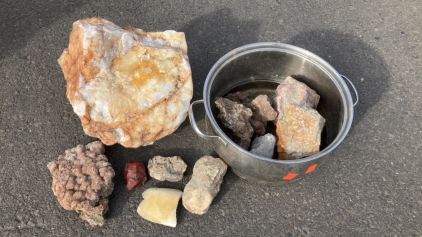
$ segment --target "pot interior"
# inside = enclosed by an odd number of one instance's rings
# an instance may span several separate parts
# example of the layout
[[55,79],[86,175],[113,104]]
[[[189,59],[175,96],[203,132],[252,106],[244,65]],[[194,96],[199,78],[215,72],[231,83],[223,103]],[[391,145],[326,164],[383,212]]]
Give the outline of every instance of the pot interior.
[[285,80],[286,76],[291,76],[296,79],[307,84],[311,88],[315,90],[320,96],[320,101],[317,108],[318,112],[327,120],[321,138],[321,151],[331,144],[339,134],[344,120],[344,111],[341,93],[335,83],[333,77],[317,63],[307,56],[298,54],[290,51],[278,49],[258,49],[234,56],[228,59],[219,66],[215,71],[214,78],[209,88],[209,101],[213,117],[213,124],[220,124],[220,130],[223,131],[221,125],[217,116],[219,112],[215,105],[215,98],[220,97],[232,92],[254,90],[259,94],[261,92],[272,97],[269,93],[275,90],[278,85]]

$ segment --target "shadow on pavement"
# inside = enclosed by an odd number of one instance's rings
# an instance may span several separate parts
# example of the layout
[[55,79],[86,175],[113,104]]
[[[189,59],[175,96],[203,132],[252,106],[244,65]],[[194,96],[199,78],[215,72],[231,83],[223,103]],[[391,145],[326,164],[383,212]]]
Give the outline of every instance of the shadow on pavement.
[[[64,15],[71,13],[82,7],[87,3],[85,0],[67,1],[47,1],[37,0],[35,1],[27,1],[27,4],[22,3],[22,1],[8,1],[8,3],[3,3],[0,9],[0,59],[4,58],[12,54],[20,48],[26,45],[28,40],[32,38],[39,30],[48,26]],[[17,57],[25,57],[18,54]]]
[[[316,30],[302,33],[294,37],[289,43],[306,49],[318,55],[329,63],[340,73],[348,77],[354,83],[359,95],[359,102],[355,107],[354,121],[352,127],[358,124],[368,110],[379,102],[382,96],[390,86],[390,73],[382,57],[370,46],[364,42],[358,37],[351,34],[347,34],[333,30]],[[353,89],[349,86],[354,102],[356,97],[354,95]]]
[[194,86],[194,92],[193,101],[202,97],[203,85],[209,71],[216,61],[225,54],[234,49],[243,45],[255,42],[257,41],[260,24],[258,21],[252,20],[243,21],[234,17],[230,9],[225,8],[200,17],[199,17],[178,31],[185,32],[188,46],[188,55],[192,70],[192,74]]

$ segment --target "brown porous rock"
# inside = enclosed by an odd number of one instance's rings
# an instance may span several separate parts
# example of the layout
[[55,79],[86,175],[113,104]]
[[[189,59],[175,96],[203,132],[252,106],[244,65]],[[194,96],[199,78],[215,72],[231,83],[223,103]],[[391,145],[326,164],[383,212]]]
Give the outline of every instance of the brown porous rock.
[[[217,97],[215,103],[220,111],[218,117],[222,122],[222,124],[228,128],[233,131],[233,135],[239,138],[237,144],[246,150],[248,150],[251,142],[251,137],[253,136],[254,130],[248,120],[252,117],[252,112],[250,108],[247,108],[243,105],[225,98]],[[237,139],[232,139],[236,142]]]
[[277,152],[278,150],[280,160],[290,159],[296,159],[312,155],[319,152],[321,137],[321,133],[325,123],[325,120],[315,109],[300,107],[290,103],[287,105],[284,116],[277,123]]
[[59,202],[62,207],[67,210],[74,210],[79,213],[81,218],[87,221],[93,226],[102,226],[104,222],[104,215],[108,209],[108,196],[112,193],[114,186],[112,179],[115,173],[104,153],[105,149],[101,142],[98,141],[87,144],[86,146],[80,145],[74,148],[65,151],[65,154],[59,156],[57,161],[50,162],[47,166],[53,177],[52,188],[54,195],[57,196]]
[[121,28],[109,21],[97,18],[91,18],[74,22],[69,44],[58,60],[67,82],[67,89],[66,94],[75,112],[80,118],[85,133],[91,136],[100,138],[105,145],[112,145],[118,143],[126,147],[136,148],[140,146],[150,145],[155,141],[174,132],[186,117],[193,90],[190,65],[188,61],[186,40],[183,32],[168,31],[160,32],[146,32],[140,29],[130,28]]
[[320,99],[320,97],[313,89],[309,88],[306,84],[299,81],[289,76],[286,80],[277,87],[276,92],[276,97],[273,99],[274,105],[278,113],[277,120],[281,119],[283,117],[289,103],[293,104],[300,107],[307,108],[311,108],[316,109]]
[[254,130],[254,136],[260,136],[264,135],[266,131],[266,127],[262,121],[251,119],[249,119],[249,123],[250,123]]
[[249,104],[250,102],[250,100],[247,94],[240,92],[233,92],[235,93],[231,93],[225,96],[224,98],[228,99],[241,104]]
[[180,156],[166,157],[159,156],[155,156],[149,160],[148,165],[148,170],[151,177],[158,180],[163,181],[177,182],[183,179],[183,175],[187,167],[186,163],[182,160]]
[[183,204],[186,209],[192,213],[201,215],[207,212],[214,198],[220,190],[220,186],[223,180],[223,178],[227,170],[227,165],[219,158],[215,158],[211,156],[205,156],[198,159],[194,166],[192,178],[187,184],[183,192],[182,199]]

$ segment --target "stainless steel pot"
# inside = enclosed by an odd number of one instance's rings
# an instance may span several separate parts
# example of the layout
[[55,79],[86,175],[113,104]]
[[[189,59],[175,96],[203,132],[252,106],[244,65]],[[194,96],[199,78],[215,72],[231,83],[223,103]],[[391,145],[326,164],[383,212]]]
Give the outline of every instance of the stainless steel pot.
[[[353,85],[349,82],[355,91],[356,103],[352,102],[351,94],[345,82],[336,70],[320,57],[304,49],[288,44],[268,42],[269,43],[256,43],[243,46],[231,51],[218,60],[209,72],[204,86],[203,99],[193,102],[189,109],[189,119],[194,130],[202,138],[212,140],[213,148],[217,153],[232,169],[239,177],[263,183],[276,184],[295,180],[311,172],[320,165],[330,152],[340,144],[347,135],[353,120],[353,107],[358,101],[357,92]],[[311,156],[295,160],[282,160],[270,159],[255,155],[243,149],[232,141],[220,128],[216,120],[217,110],[214,102],[216,97],[222,96],[232,89],[249,82],[262,82],[262,84],[274,82],[281,83],[287,76],[291,76],[305,83],[316,91],[321,97],[317,110],[326,120],[325,128],[321,138],[321,151]],[[193,105],[204,103],[206,112],[205,121],[205,134],[200,131],[195,121],[192,109]]]

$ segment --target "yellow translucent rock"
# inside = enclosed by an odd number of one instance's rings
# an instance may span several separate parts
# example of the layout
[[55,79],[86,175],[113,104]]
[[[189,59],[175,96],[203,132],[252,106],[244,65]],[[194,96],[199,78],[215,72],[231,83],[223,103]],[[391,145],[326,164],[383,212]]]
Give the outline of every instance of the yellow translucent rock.
[[177,224],[176,211],[179,201],[182,195],[182,191],[174,189],[162,188],[151,188],[144,191],[142,195],[144,199],[138,207],[137,211],[140,216],[149,221],[160,224],[172,227],[176,227]]

